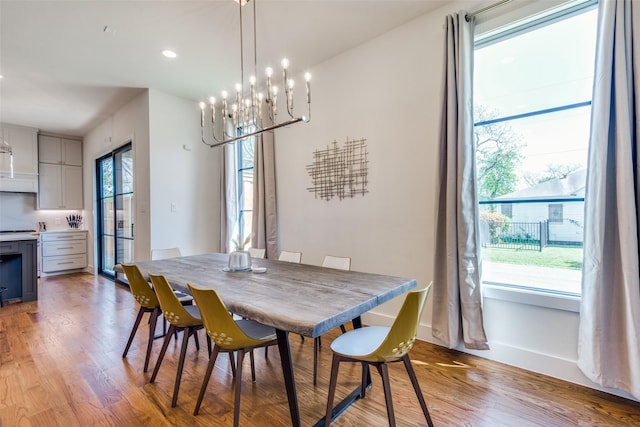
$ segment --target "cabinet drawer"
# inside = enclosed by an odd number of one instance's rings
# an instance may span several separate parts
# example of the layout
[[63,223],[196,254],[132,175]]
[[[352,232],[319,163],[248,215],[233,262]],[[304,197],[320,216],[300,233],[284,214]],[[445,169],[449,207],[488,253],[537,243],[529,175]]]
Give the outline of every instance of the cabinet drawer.
[[43,256],[45,257],[63,255],[86,254],[86,240],[69,240],[65,241],[60,241],[48,242],[46,240],[43,244]]
[[20,244],[18,241],[10,242],[12,241],[7,241],[5,242],[0,242],[0,254],[13,254],[20,253]]
[[42,262],[42,270],[46,273],[60,271],[64,270],[79,269],[85,268],[87,265],[87,259],[86,254],[81,254],[79,255],[57,256],[43,257]]
[[86,232],[63,232],[55,233],[49,232],[47,233],[41,233],[41,238],[43,242],[57,242],[75,240],[81,240],[86,241]]

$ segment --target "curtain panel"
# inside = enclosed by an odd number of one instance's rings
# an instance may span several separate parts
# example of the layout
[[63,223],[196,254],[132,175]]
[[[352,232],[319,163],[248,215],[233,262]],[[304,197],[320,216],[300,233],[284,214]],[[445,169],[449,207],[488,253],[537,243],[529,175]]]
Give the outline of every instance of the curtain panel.
[[585,197],[585,224],[582,292],[578,347],[578,365],[585,375],[599,385],[624,390],[640,400],[640,279],[638,235],[640,227],[638,216],[640,182],[638,148],[640,141],[638,126],[640,119],[640,2],[633,0],[600,0],[599,9],[596,57],[587,179]]
[[254,179],[252,225],[252,247],[265,249],[267,258],[278,259],[278,243],[276,201],[275,153],[273,131],[263,133],[256,138],[256,143],[254,161]]
[[474,17],[467,23],[464,12],[446,16],[443,83],[439,154],[438,189],[435,240],[432,332],[434,337],[445,343],[450,348],[455,347],[462,341],[468,349],[489,349],[483,323],[480,272],[481,264],[479,238],[479,212],[476,183],[475,146],[473,123],[473,67],[474,45]]

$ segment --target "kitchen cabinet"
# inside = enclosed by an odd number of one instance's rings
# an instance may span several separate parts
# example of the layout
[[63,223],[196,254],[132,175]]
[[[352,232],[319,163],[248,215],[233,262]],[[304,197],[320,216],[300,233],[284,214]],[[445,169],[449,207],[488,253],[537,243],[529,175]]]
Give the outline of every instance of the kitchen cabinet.
[[11,146],[13,154],[13,163],[14,175],[12,179],[11,174],[11,156],[8,154],[0,154],[0,191],[19,192],[38,192],[38,129],[0,123],[0,137]]
[[86,268],[87,266],[87,232],[82,230],[74,231],[46,232],[40,233],[41,243],[42,263],[41,267],[42,273],[57,273]]
[[83,209],[82,161],[82,142],[77,140],[41,135],[39,139],[39,192],[38,205],[39,209]]
[[37,287],[37,260],[36,256],[37,252],[37,238],[32,237],[28,239],[12,241],[6,241],[0,237],[0,281],[8,288],[6,292],[9,298],[19,298],[24,302],[37,300],[38,296]]

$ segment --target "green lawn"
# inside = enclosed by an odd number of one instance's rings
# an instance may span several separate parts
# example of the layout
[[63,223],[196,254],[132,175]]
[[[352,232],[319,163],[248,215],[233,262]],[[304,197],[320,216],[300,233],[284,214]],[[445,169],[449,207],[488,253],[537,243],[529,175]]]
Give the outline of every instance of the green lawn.
[[482,259],[494,262],[557,268],[581,270],[583,252],[582,248],[564,247],[546,247],[542,252],[529,250],[504,249],[500,248],[482,248]]

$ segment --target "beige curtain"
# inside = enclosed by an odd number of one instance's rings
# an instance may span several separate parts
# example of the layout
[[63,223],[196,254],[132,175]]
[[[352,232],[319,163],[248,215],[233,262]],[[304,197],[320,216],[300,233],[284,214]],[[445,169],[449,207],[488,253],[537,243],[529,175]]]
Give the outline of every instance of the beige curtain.
[[274,136],[273,132],[265,132],[256,138],[256,142],[254,158],[254,179],[252,225],[252,247],[266,249],[266,258],[277,259],[279,254],[278,245],[278,237],[276,207],[276,188],[275,165]]
[[475,148],[473,125],[473,81],[474,21],[466,22],[464,12],[447,16],[445,26],[446,33],[443,84],[443,98],[440,135],[439,174],[435,240],[432,334],[452,349],[462,341],[468,349],[489,349],[483,323],[480,272],[481,263],[479,240],[479,212],[476,187]]
[[640,102],[640,2],[625,0],[600,0],[588,168],[585,198],[584,256],[578,354],[578,367],[593,381],[603,386],[624,390],[640,400],[640,278],[638,234],[640,229],[638,214],[640,198],[639,146]]

